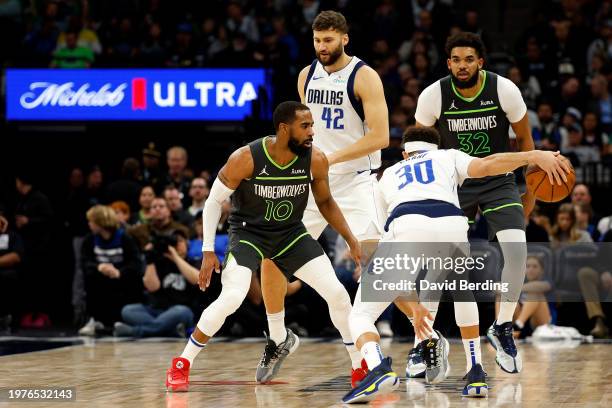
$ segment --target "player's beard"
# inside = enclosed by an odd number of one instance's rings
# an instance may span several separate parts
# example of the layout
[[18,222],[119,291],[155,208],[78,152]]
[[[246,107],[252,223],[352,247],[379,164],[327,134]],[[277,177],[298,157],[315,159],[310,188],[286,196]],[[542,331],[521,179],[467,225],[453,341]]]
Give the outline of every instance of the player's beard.
[[321,59],[320,53],[318,52],[317,51],[316,56],[320,63],[324,66],[329,66],[334,64],[342,55],[344,51],[342,43],[341,42],[337,49],[330,51],[327,55],[328,59],[325,63]]
[[[303,157],[307,155],[310,151],[312,147],[301,144],[292,136],[290,136],[288,144],[289,149],[295,154],[300,157]],[[308,139],[305,141],[308,141],[312,142],[312,139]]]
[[456,88],[463,89],[471,88],[475,86],[477,84],[480,72],[480,69],[476,69],[478,70],[470,77],[466,80],[462,80],[455,76],[453,72],[451,71],[452,82]]

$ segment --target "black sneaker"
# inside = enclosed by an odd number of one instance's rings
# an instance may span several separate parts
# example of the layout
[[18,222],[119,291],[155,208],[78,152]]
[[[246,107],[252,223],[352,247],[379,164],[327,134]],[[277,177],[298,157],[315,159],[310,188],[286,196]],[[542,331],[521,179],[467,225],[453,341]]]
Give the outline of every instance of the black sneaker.
[[267,342],[261,359],[256,371],[256,381],[259,383],[265,383],[273,379],[277,375],[282,363],[286,357],[294,352],[299,347],[299,338],[289,329],[287,329],[287,336],[284,342],[281,343],[277,346],[275,342],[271,339],[265,333]]
[[410,350],[407,360],[406,373],[406,378],[424,378],[425,376],[426,365],[423,358],[423,346],[421,342],[418,345]]
[[481,364],[475,364],[470,370],[463,378],[467,382],[462,392],[462,396],[467,397],[488,397],[488,386],[486,382],[486,377],[487,375],[482,368]]
[[519,373],[522,369],[522,361],[515,344],[513,336],[513,327],[512,322],[508,322],[498,325],[494,322],[492,326],[488,329],[487,334],[488,339],[496,350],[496,361],[501,369],[509,373]]

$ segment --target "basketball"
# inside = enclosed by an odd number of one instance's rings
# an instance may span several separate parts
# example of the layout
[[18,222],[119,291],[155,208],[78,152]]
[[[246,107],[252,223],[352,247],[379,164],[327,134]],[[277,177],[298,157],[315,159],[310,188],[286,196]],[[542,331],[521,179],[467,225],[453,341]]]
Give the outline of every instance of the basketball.
[[573,169],[567,176],[568,180],[561,185],[556,184],[551,184],[546,172],[537,166],[529,166],[526,173],[526,181],[527,187],[535,196],[539,200],[545,202],[557,202],[562,200],[570,194],[574,186],[576,177]]

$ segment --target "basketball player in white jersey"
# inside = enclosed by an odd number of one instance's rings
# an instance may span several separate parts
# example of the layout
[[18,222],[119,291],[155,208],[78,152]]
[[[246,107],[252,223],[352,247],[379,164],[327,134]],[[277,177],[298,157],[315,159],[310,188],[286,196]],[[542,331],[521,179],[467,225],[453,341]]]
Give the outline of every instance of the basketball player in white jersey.
[[[434,128],[410,127],[404,135],[404,160],[385,170],[380,182],[381,195],[388,217],[381,242],[430,242],[453,243],[467,242],[468,222],[459,206],[457,188],[468,178],[478,178],[506,173],[528,164],[536,164],[546,171],[551,182],[561,183],[571,171],[565,159],[558,152],[540,151],[495,154],[484,158],[475,158],[455,149],[439,150],[440,136]],[[380,394],[391,392],[399,385],[396,374],[392,371],[390,359],[382,356],[379,345],[380,339],[373,323],[391,302],[363,302],[358,294],[349,319],[353,340],[365,359],[370,371],[360,384],[342,399],[347,403],[368,401]],[[485,375],[481,365],[478,346],[478,355],[473,355],[472,364],[466,375],[467,381],[461,395],[472,397],[485,397],[488,391]],[[431,349],[426,354],[437,365],[431,374],[433,379],[446,377],[446,367],[440,364],[444,353],[448,354],[448,343],[435,332],[424,347]],[[429,321],[427,326],[432,327],[431,315],[424,317]],[[463,313],[455,304],[455,313]]]
[[[316,16],[312,25],[316,59],[299,73],[297,88],[302,102],[310,108],[314,119],[314,145],[325,153],[329,162],[329,183],[332,194],[354,234],[361,243],[365,258],[372,252],[381,236],[381,224],[384,215],[378,203],[377,182],[373,172],[381,166],[381,149],[389,145],[388,111],[381,80],[376,72],[357,57],[347,55],[344,50],[349,41],[347,21],[342,14],[334,11],[323,11]],[[304,224],[313,238],[319,238],[327,224],[317,207],[311,194],[303,219]],[[365,371],[353,362],[352,385],[365,376]]]

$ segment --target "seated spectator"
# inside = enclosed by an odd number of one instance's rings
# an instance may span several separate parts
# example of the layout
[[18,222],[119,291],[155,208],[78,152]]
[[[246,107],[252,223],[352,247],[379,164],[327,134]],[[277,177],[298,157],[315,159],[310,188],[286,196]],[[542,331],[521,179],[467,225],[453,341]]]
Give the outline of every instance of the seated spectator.
[[121,201],[125,201],[132,209],[137,207],[142,186],[139,181],[141,177],[140,164],[137,159],[131,157],[124,160],[122,167],[120,179],[117,180],[109,184],[106,189],[106,202]]
[[132,336],[139,337],[164,336],[174,336],[185,337],[187,328],[192,327],[194,314],[192,310],[196,305],[199,290],[197,286],[199,270],[190,265],[185,259],[187,252],[187,243],[186,236],[178,230],[175,233],[156,243],[153,248],[154,256],[149,256],[143,280],[144,286],[148,296],[146,302],[126,305],[121,312],[123,322],[116,322],[114,328],[114,335],[120,337]]
[[[86,48],[91,50],[93,54],[98,55],[102,53],[102,46],[96,32],[92,27],[92,21],[87,21],[84,25],[82,18],[78,16],[70,16],[68,24],[68,32],[73,32],[77,33],[77,45],[80,47]],[[66,33],[64,32],[59,35],[57,42],[57,48],[59,49],[66,46]]]
[[59,48],[54,52],[52,61],[50,66],[53,68],[90,68],[94,60],[94,55],[91,49],[77,45],[78,32],[73,31],[65,32],[65,46]]
[[551,228],[551,232],[549,238],[551,242],[551,246],[555,248],[559,247],[565,244],[574,243],[579,243],[592,242],[591,236],[585,231],[578,229],[576,222],[576,215],[574,207],[571,203],[565,203],[560,206],[557,212],[556,220],[556,224]]
[[594,241],[599,241],[599,232],[596,227],[596,225],[592,222],[593,212],[592,208],[589,204],[583,203],[579,203],[574,205],[576,216],[576,224],[578,229],[585,231],[589,234]]
[[537,108],[537,114],[539,123],[535,123],[532,129],[532,133],[536,148],[544,150],[558,150],[561,138],[558,127],[553,115],[554,114],[552,105],[547,102],[541,102]]
[[580,126],[575,125],[568,128],[568,144],[562,149],[562,153],[569,156],[571,161],[571,155],[575,155],[578,161],[577,163],[573,161],[573,166],[580,166],[600,161],[600,153],[598,148],[594,146],[589,146],[584,144],[582,129]]
[[194,220],[193,216],[186,210],[183,207],[179,190],[173,185],[169,185],[164,189],[163,196],[165,199],[172,214],[172,218],[177,222],[185,226],[189,229],[192,229]]
[[82,247],[81,259],[85,280],[87,312],[90,318],[86,325],[79,330],[79,335],[95,336],[96,329],[101,329],[105,326],[109,326],[120,318],[121,310],[126,304],[140,301],[142,290],[142,273],[143,267],[139,251],[136,243],[125,231],[121,226],[119,220],[111,207],[101,205],[97,205],[88,210],[87,217],[91,233],[85,237]]
[[[195,234],[189,242],[189,246],[187,258],[190,263],[198,267],[200,266],[202,260],[203,230],[203,225],[202,212],[199,212],[195,218],[194,226]],[[228,233],[217,233],[215,236],[215,253],[218,258],[220,263],[223,263],[228,243]]]
[[188,195],[193,173],[187,168],[188,160],[187,150],[179,146],[174,146],[167,150],[167,159],[168,173],[164,180],[165,184],[164,187],[168,185],[173,185],[180,191],[180,197],[184,207],[186,207],[189,203]]
[[210,191],[206,179],[199,177],[197,177],[192,180],[189,192],[189,196],[191,197],[192,201],[191,205],[188,210],[192,216],[196,216],[196,214],[202,211],[205,203]]
[[588,110],[597,113],[604,132],[612,132],[612,97],[609,92],[608,87],[608,81],[604,75],[597,75],[592,79],[591,86],[591,98],[588,105]]
[[[585,184],[581,183],[577,183],[574,187],[571,194],[571,200],[572,204],[579,204],[584,203],[592,206],[592,198],[589,187]],[[590,221],[594,224],[597,224],[601,218],[601,216],[593,210],[593,214]]]
[[109,205],[114,210],[117,217],[119,221],[121,227],[125,229],[126,227],[130,226],[131,213],[129,205],[123,201],[115,201]]
[[582,120],[582,114],[577,108],[573,107],[569,107],[563,114],[563,116],[561,117],[559,129],[560,139],[559,148],[562,150],[569,145],[569,129],[575,126],[579,127]]
[[151,216],[150,212],[152,202],[155,197],[155,193],[152,186],[144,186],[141,191],[139,197],[139,202],[140,208],[138,212],[133,216],[136,218],[132,219],[131,224],[145,224],[149,222]]
[[0,335],[6,334],[10,334],[10,328],[12,320],[12,316],[17,312],[16,303],[20,300],[16,294],[20,291],[18,287],[19,268],[24,256],[24,247],[20,237],[16,232],[8,230],[8,220],[0,215]]
[[553,285],[544,277],[544,266],[540,258],[533,256],[528,256],[526,263],[526,275],[520,299],[514,314],[515,318],[514,322],[515,336],[520,337],[524,337],[525,329],[528,325],[533,332],[539,326],[551,323],[551,314],[547,298],[547,293],[551,291]]
[[604,302],[612,300],[612,273],[608,270],[610,263],[608,262],[601,265],[601,270],[605,270],[601,274],[591,267],[583,267],[578,272],[578,279],[582,295],[585,300],[585,305],[588,318],[592,321],[593,327],[589,334],[596,338],[603,338],[607,337],[609,333],[609,329],[606,323],[606,316],[602,308],[600,300],[600,292],[603,293]]
[[550,222],[549,218],[543,214],[537,204],[536,205],[530,214],[527,218],[526,228],[526,232],[527,242],[549,242]]
[[162,236],[169,237],[179,230],[186,238],[188,235],[188,228],[172,219],[171,212],[165,199],[160,197],[152,199],[151,209],[150,213],[151,217],[148,223],[137,225],[128,229],[129,234],[133,236],[138,242],[142,251],[150,251],[156,238]]
[[592,112],[588,112],[584,115],[583,126],[583,144],[597,149],[599,150],[601,155],[606,155],[609,148],[609,138],[608,134],[603,132],[600,127],[599,119],[596,113]]

